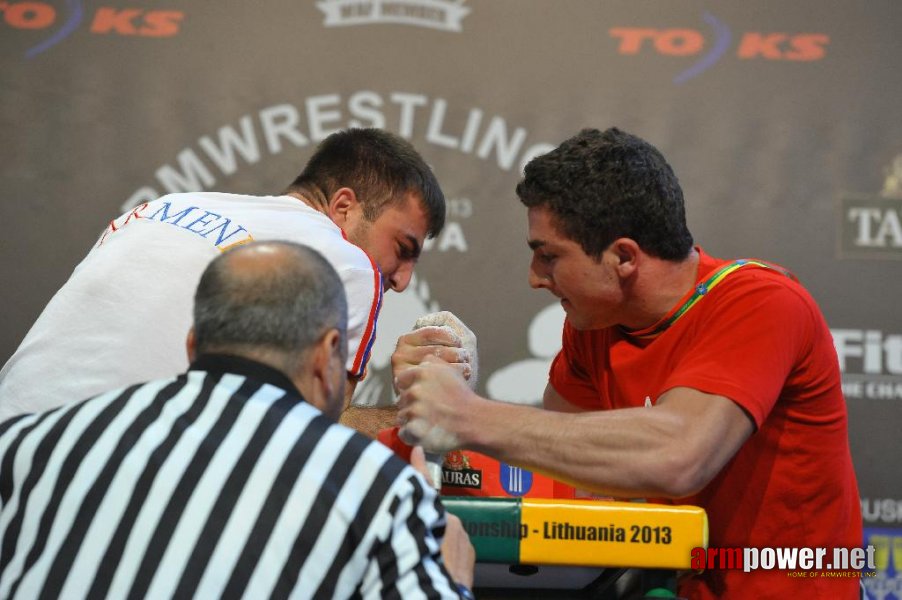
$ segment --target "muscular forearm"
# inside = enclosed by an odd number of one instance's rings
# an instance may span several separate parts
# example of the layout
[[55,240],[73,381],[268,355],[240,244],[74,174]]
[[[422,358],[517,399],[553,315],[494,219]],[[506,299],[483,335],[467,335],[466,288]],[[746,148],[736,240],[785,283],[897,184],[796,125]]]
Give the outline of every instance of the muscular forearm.
[[375,439],[381,430],[393,427],[397,424],[397,407],[361,407],[349,406],[341,415],[339,422],[343,425],[350,427],[370,437]]
[[340,416],[339,422],[343,425],[350,427],[370,437],[375,439],[381,430],[395,426],[398,410],[396,406],[382,407],[361,407],[352,405],[352,400],[358,381],[349,375],[344,402],[344,408]]
[[465,426],[460,428],[463,443],[471,449],[493,456],[502,461],[519,465],[548,475],[582,488],[617,497],[678,496],[687,495],[691,477],[679,451],[681,432],[685,429],[680,419],[666,411],[640,408],[603,412],[568,414],[500,403],[476,397]]
[[455,372],[437,361],[425,361],[422,365],[402,371],[395,379],[401,391],[399,419],[417,425],[417,435],[426,440],[435,429],[446,432],[442,439],[455,440],[453,445],[478,451],[503,461],[538,471],[583,488],[618,497],[685,497],[698,491],[713,478],[742,445],[754,429],[754,422],[738,405],[727,398],[684,387],[673,388],[660,396],[653,406],[578,413],[564,413],[491,401],[473,393]]

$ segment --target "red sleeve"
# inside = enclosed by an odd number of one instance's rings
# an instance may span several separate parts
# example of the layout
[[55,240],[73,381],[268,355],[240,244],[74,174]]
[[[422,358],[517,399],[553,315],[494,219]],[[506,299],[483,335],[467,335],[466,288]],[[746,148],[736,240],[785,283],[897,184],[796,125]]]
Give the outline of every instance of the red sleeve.
[[566,320],[564,325],[562,341],[562,348],[553,361],[549,373],[549,382],[557,393],[569,402],[581,408],[598,410],[602,408],[600,395],[592,378],[591,344],[586,334],[581,334]]
[[793,369],[810,348],[819,313],[814,302],[800,286],[787,280],[775,280],[771,273],[750,272],[742,278],[714,290],[705,300],[704,317],[695,322],[692,330],[686,332],[687,342],[692,344],[691,351],[684,353],[667,378],[663,390],[684,386],[730,398],[750,414],[759,428],[780,396]]

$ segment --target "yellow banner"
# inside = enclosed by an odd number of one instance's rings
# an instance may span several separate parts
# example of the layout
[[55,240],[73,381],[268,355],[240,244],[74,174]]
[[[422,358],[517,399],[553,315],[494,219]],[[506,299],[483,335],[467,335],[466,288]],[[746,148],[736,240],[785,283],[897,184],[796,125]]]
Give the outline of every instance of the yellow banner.
[[599,565],[616,567],[689,568],[692,548],[707,547],[708,537],[707,516],[702,508],[690,506],[673,506],[641,503],[524,499],[521,508],[521,523],[527,533],[520,542],[520,562],[526,564]]

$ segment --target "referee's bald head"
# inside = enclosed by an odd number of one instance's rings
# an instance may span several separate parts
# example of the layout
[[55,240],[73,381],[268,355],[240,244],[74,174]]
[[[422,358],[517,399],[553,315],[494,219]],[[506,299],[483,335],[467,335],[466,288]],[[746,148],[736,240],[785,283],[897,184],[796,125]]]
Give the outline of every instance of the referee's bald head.
[[330,264],[316,250],[297,244],[283,241],[252,242],[227,252],[212,261],[202,275],[195,294],[194,309],[194,340],[196,353],[227,353],[259,358],[265,356],[278,361],[284,370],[289,368],[329,330],[336,329],[340,333],[342,363],[346,358],[347,302],[341,280]]

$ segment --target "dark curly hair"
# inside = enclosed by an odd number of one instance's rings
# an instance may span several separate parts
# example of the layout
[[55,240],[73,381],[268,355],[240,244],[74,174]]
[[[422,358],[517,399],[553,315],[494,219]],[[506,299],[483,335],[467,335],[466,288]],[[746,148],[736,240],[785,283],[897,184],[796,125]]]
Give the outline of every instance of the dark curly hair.
[[648,254],[667,260],[681,260],[687,257],[693,245],[693,238],[686,225],[683,197],[678,180],[663,156],[655,147],[638,137],[613,127],[603,132],[596,129],[585,129],[550,152],[535,158],[527,164],[523,179],[517,186],[516,191],[522,203],[528,207],[547,207],[554,216],[563,234],[578,243],[587,254],[596,258],[618,237],[632,238]]

